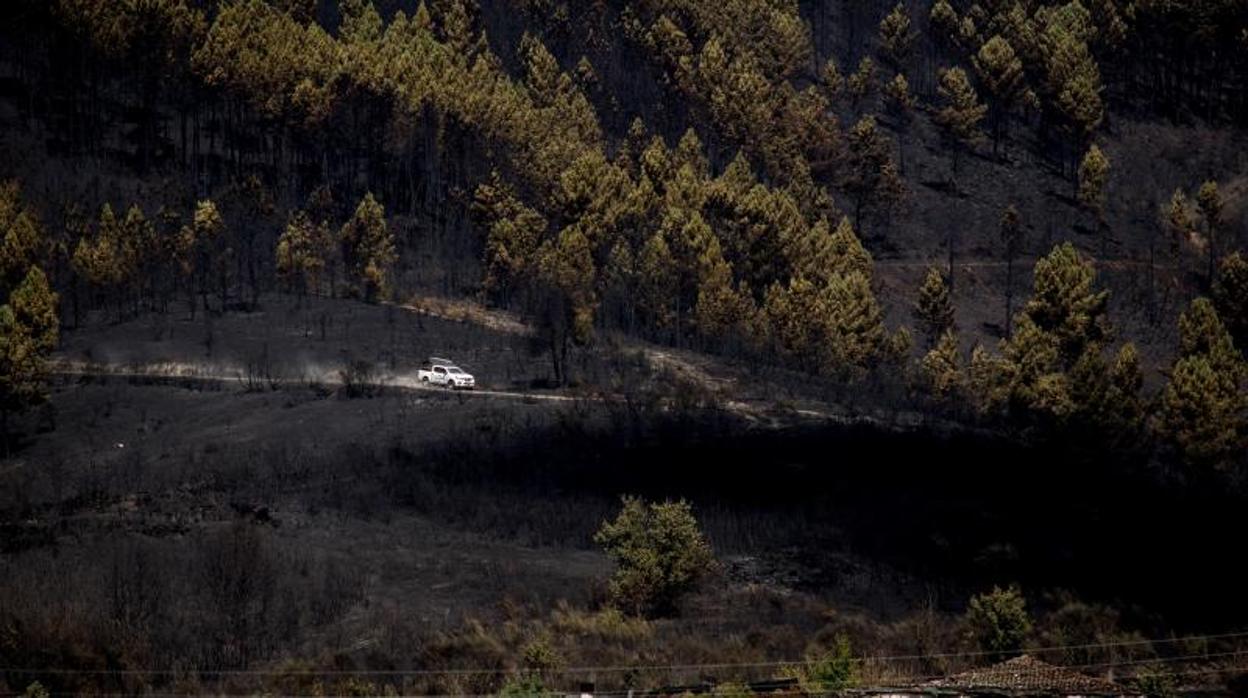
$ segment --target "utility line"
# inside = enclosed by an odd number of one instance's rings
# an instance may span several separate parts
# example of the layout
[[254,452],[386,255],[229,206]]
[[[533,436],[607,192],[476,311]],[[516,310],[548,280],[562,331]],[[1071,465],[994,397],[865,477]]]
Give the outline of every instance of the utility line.
[[[1194,669],[1163,672],[1150,672],[1150,676],[1171,677],[1222,674],[1238,674],[1248,672],[1248,666]],[[850,692],[869,695],[873,692],[895,690],[900,686],[946,678],[939,675],[900,677],[892,683],[854,689]],[[1225,656],[1248,656],[1248,650],[1235,652],[1219,653],[1208,655],[1192,655],[1185,657],[1141,662],[1151,664],[1163,664],[1169,661],[1188,661]],[[615,689],[606,691],[596,690],[592,695],[596,698],[609,698],[652,694],[654,691],[642,690]],[[413,696],[413,698],[494,698],[497,694],[458,694],[399,694]],[[548,691],[539,693],[527,693],[533,698],[563,698],[575,692],[569,691]],[[183,698],[184,694],[168,693],[144,693],[145,698]],[[101,698],[127,698],[131,693],[92,693]],[[299,694],[264,694],[270,698],[305,698]],[[782,689],[769,694],[779,696],[800,693],[800,691],[787,691]],[[19,698],[23,693],[0,693],[0,698]],[[52,692],[49,696],[72,696],[77,694],[68,692]],[[346,695],[327,694],[321,698],[350,698]],[[1059,667],[1069,669],[1095,665],[1072,665]],[[1020,669],[1019,674],[1025,675],[1031,672]],[[1131,663],[1112,664],[1112,666],[1123,666]],[[1108,666],[1103,664],[1094,666]]]
[[[458,676],[503,674],[509,672],[502,668],[411,669],[406,670],[390,669],[368,670],[356,669],[302,670],[295,671],[238,669],[93,669],[0,667],[0,673],[60,675],[160,675],[261,676]],[[1163,638],[1029,648],[1024,647],[1001,652],[975,651],[851,657],[852,662],[865,663],[916,661],[930,659],[965,658],[1002,654],[1040,653],[1209,641],[1248,637],[1248,631]],[[637,671],[682,671],[706,669],[763,668],[813,665],[821,660],[804,660],[671,664],[583,666],[558,669],[552,673],[565,674],[607,673]],[[1135,663],[1155,663],[1232,654],[1236,655],[1248,653],[1244,650],[1228,653],[1188,655],[1179,657],[1140,660]],[[1068,668],[1088,668],[1111,665],[1110,664],[1072,665]]]

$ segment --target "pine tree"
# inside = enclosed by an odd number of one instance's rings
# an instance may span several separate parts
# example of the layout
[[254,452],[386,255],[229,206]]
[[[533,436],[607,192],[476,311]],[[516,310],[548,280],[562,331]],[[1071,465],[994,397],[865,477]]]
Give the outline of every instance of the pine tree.
[[1084,156],[1078,169],[1078,199],[1082,206],[1093,214],[1097,222],[1098,227],[1102,229],[1102,255],[1107,254],[1108,242],[1108,227],[1105,223],[1104,208],[1106,189],[1110,171],[1110,161],[1094,142]]
[[[1166,253],[1173,265],[1181,270],[1184,258],[1184,251],[1196,235],[1196,226],[1191,205],[1187,196],[1182,188],[1176,188],[1172,195],[1168,204],[1162,209],[1161,222],[1166,238]],[[1176,282],[1172,278],[1171,285]]]
[[678,170],[685,165],[690,166],[694,175],[699,179],[706,179],[709,174],[709,165],[707,161],[702,143],[694,129],[689,127],[682,136],[673,154],[673,166]]
[[29,407],[39,403],[44,397],[43,387],[45,370],[43,362],[28,329],[18,322],[11,307],[6,304],[0,306],[0,435],[4,440],[7,453],[10,431],[9,423],[11,415],[19,414]]
[[963,16],[958,26],[957,37],[958,42],[965,47],[973,47],[979,40],[979,31],[973,16],[968,14]]
[[1017,320],[1013,337],[1003,345],[1003,365],[1007,371],[1009,404],[1016,414],[1041,416],[1062,422],[1074,412],[1076,407],[1071,391],[1070,381],[1063,365],[1060,344],[1056,335],[1041,328],[1024,311]]
[[314,223],[304,211],[296,211],[291,215],[285,228],[277,243],[276,256],[276,270],[281,277],[302,296],[310,292],[319,293],[327,264],[326,259],[332,248],[332,239],[328,226],[324,223]]
[[[675,208],[670,202],[660,231],[665,235],[670,256],[660,262],[670,267],[676,285],[675,300],[676,338],[678,343],[683,340],[687,316],[696,309],[697,298],[707,275],[722,259],[719,243],[698,210],[699,205],[685,209]],[[673,193],[677,188],[671,187],[668,194]],[[683,167],[682,171],[689,171],[689,167]]]
[[1076,362],[1069,372],[1070,395],[1075,407],[1073,425],[1086,431],[1097,441],[1112,446],[1130,448],[1138,437],[1143,415],[1143,406],[1139,395],[1143,381],[1137,352],[1132,344],[1128,343],[1121,348],[1112,363],[1107,363],[1098,351],[1086,351]]
[[696,302],[695,322],[699,332],[708,337],[721,337],[730,330],[744,328],[748,319],[754,312],[748,298],[733,289],[731,267],[723,257],[717,240],[712,237],[698,261],[699,275],[699,284]]
[[1144,422],[1145,407],[1141,397],[1143,378],[1138,352],[1133,343],[1128,342],[1122,346],[1109,368],[1108,383],[1099,419],[1102,423],[1107,425],[1111,433],[1130,439],[1138,434]]
[[1102,89],[1100,71],[1088,43],[1096,32],[1091,16],[1079,2],[1073,2],[1065,5],[1042,8],[1036,12],[1036,22],[1040,26],[1037,44],[1045,64],[1046,76],[1046,90],[1051,101],[1078,137],[1085,138],[1099,126],[1104,116],[1104,106],[1100,93]]
[[58,343],[59,321],[56,313],[57,297],[50,289],[45,276],[39,267],[31,266],[23,280],[9,296],[8,303],[0,306],[0,435],[8,449],[10,417],[46,399],[46,358]]
[[1053,336],[1063,365],[1069,367],[1089,347],[1102,345],[1111,332],[1106,312],[1109,292],[1095,290],[1095,271],[1090,261],[1084,259],[1070,243],[1063,243],[1035,263],[1033,295],[1023,308],[1023,314],[1043,333]]
[[136,308],[142,294],[142,287],[145,281],[150,283],[157,272],[156,267],[162,260],[161,240],[156,234],[155,224],[147,218],[142,209],[135,203],[128,208],[121,225],[121,241],[120,246],[127,270],[128,284],[135,295]]
[[550,349],[555,379],[561,383],[568,381],[567,362],[569,350],[573,344],[582,345],[588,343],[592,337],[594,316],[597,304],[595,289],[596,270],[589,241],[577,225],[566,227],[556,238],[547,240],[536,252],[536,297],[529,302],[534,303],[539,329]]
[[29,266],[35,262],[44,239],[44,234],[37,218],[24,208],[17,183],[12,181],[0,181],[0,289],[10,289],[21,280]]
[[[694,61],[693,54],[694,48],[687,34],[665,14],[655,20],[645,35],[645,39],[652,53],[659,57],[674,77],[674,81],[679,85],[687,84],[691,78]],[[707,57],[706,48],[714,43],[713,49],[723,58],[723,52],[718,37],[710,37],[700,57]]]
[[628,164],[629,175],[635,178],[641,173],[639,168],[642,156],[648,144],[648,135],[644,121],[639,117],[635,117],[631,122],[623,143],[621,149],[620,157],[623,157]]
[[958,28],[960,24],[960,20],[953,8],[947,0],[936,0],[932,5],[930,13],[930,22],[941,34],[940,38],[947,42],[956,42],[958,38]]
[[891,145],[880,130],[874,117],[866,115],[852,127],[848,139],[848,161],[841,182],[842,186],[854,201],[854,227],[861,230],[864,212],[873,207],[884,207],[898,200],[904,191],[899,175],[890,155]]
[[888,110],[895,115],[899,123],[905,123],[915,106],[915,100],[910,91],[909,83],[903,74],[898,73],[892,80],[885,84],[883,92]]
[[853,108],[857,110],[862,102],[877,89],[875,62],[869,57],[863,57],[860,61],[856,70],[848,78],[846,84]]
[[1171,369],[1169,382],[1162,395],[1159,422],[1159,429],[1164,440],[1174,448],[1187,465],[1202,469],[1207,468],[1226,469],[1242,458],[1245,441],[1244,412],[1245,407],[1241,389],[1225,374],[1216,370],[1207,357],[1198,355],[1179,359]]
[[35,350],[45,356],[54,350],[59,340],[59,319],[57,310],[60,297],[52,290],[45,274],[38,266],[31,266],[25,278],[12,292],[9,297],[9,305],[17,323],[24,327]]
[[1179,357],[1187,357],[1200,355],[1208,357],[1215,369],[1239,376],[1246,367],[1234,344],[1233,339],[1215,308],[1214,304],[1206,298],[1197,298],[1192,303],[1189,309],[1180,316],[1178,325],[1179,333]]
[[962,390],[963,384],[962,370],[960,364],[957,334],[950,329],[945,331],[927,354],[922,358],[921,367],[926,386],[937,398],[946,398],[956,395]]
[[965,71],[957,66],[940,72],[939,77],[938,92],[944,104],[936,114],[935,119],[946,135],[954,144],[953,170],[956,176],[959,151],[963,148],[971,148],[981,137],[979,124],[988,109],[979,102],[978,97]]
[[820,73],[821,85],[830,104],[836,104],[838,99],[845,90],[845,79],[840,70],[836,61],[835,57],[829,57],[825,63]]
[[1009,403],[1010,395],[1010,384],[1013,378],[1013,367],[1000,357],[994,355],[978,343],[972,351],[967,373],[969,394],[979,413],[987,415],[997,413]]
[[362,297],[371,302],[388,294],[390,270],[397,259],[394,237],[386,222],[384,209],[371,192],[367,192],[360,202],[351,218],[344,225],[339,236],[343,246],[343,257],[349,270],[360,289]]
[[1223,319],[1237,347],[1243,352],[1248,351],[1248,262],[1238,251],[1221,260],[1217,279],[1213,288],[1213,298],[1218,314]]
[[1197,202],[1205,222],[1208,266],[1206,279],[1210,285],[1214,283],[1216,253],[1216,248],[1224,203],[1216,181],[1209,180],[1202,183],[1197,195]]
[[828,273],[844,276],[857,273],[870,280],[873,271],[873,260],[854,230],[847,217],[842,217],[831,236],[828,250],[829,260]]
[[195,309],[193,295],[198,287],[205,312],[209,309],[207,297],[212,277],[217,276],[224,311],[225,299],[228,288],[228,274],[231,267],[230,258],[232,252],[227,245],[225,224],[212,200],[204,200],[197,203],[191,224],[183,227],[179,235],[177,246],[183,272],[192,278],[188,287],[192,301],[190,307],[193,317]]
[[483,284],[486,294],[506,303],[532,270],[531,266],[537,249],[548,227],[546,218],[519,200],[511,186],[504,182],[498,172],[494,171],[487,182],[480,184],[475,191],[471,212],[487,231],[483,255],[485,270]]
[[1015,206],[1011,204],[1005,210],[1002,215],[999,226],[999,234],[1005,251],[1007,268],[1005,296],[1006,300],[1005,315],[1005,338],[1009,338],[1012,332],[1014,280],[1014,261],[1023,242],[1023,232],[1020,214]]
[[1081,204],[1094,213],[1099,218],[1102,214],[1105,198],[1105,186],[1108,179],[1110,168],[1110,161],[1094,142],[1084,156],[1078,170],[1078,198]]
[[954,311],[943,275],[934,267],[928,270],[919,290],[918,300],[914,310],[915,318],[926,340],[926,346],[931,349],[947,333],[954,329]]
[[982,352],[972,358],[972,384],[980,405],[989,408],[1007,403],[1017,414],[1037,416],[1062,422],[1099,401],[1108,389],[1104,381],[1106,371],[1099,355],[1112,330],[1104,313],[1109,293],[1095,290],[1095,271],[1069,243],[1064,243],[1036,263],[1033,295],[1016,319],[1011,336],[1002,342],[1002,358],[995,359]]
[[768,289],[764,298],[762,312],[768,335],[779,351],[808,370],[819,369],[824,354],[828,348],[822,345],[826,334],[826,300],[815,285],[803,277],[798,276],[791,278],[786,287],[775,281]]
[[894,66],[899,69],[904,65],[910,54],[916,34],[912,31],[910,18],[903,3],[899,2],[883,19],[879,26],[879,38],[882,52]]
[[657,185],[666,182],[671,178],[674,168],[671,155],[662,137],[655,135],[642,153],[639,164],[642,172],[651,182]]
[[832,263],[831,234],[826,217],[821,217],[812,227],[803,223],[798,226],[791,237],[783,243],[783,251],[785,255],[790,276],[800,275],[817,283],[823,283],[829,274]]
[[1242,385],[1247,374],[1243,359],[1235,349],[1233,341],[1208,299],[1198,298],[1180,318],[1180,342],[1179,355],[1170,372],[1170,379],[1162,395],[1158,429],[1163,439],[1174,448],[1186,464],[1199,470],[1229,468],[1238,461],[1242,462],[1248,429],[1248,399]]
[[906,326],[901,325],[886,340],[883,349],[882,362],[896,367],[899,371],[903,371],[907,368],[914,346],[914,341],[912,333]]
[[610,592],[615,603],[634,614],[666,614],[674,611],[679,597],[693,589],[714,565],[714,555],[703,535],[688,503],[682,500],[677,502],[649,503],[637,498],[625,496],[621,511],[613,521],[605,521],[593,538],[616,564],[617,568],[610,582]]
[[677,282],[675,268],[671,261],[672,254],[663,232],[659,231],[649,237],[641,249],[638,260],[639,294],[635,301],[644,314],[656,328],[666,329],[673,324],[676,304]]
[[825,299],[823,305],[827,319],[827,339],[826,354],[833,370],[840,371],[847,369],[872,369],[882,357],[886,339],[882,312],[870,286],[869,276],[857,271],[845,275],[833,277],[824,291]]
[[992,119],[993,150],[996,154],[1011,112],[1024,93],[1025,87],[1025,76],[1022,62],[1007,39],[999,35],[995,35],[982,45],[973,58],[972,62],[980,79],[994,99],[991,105]]
[[71,263],[75,272],[97,291],[103,291],[116,302],[119,316],[122,310],[122,285],[134,276],[131,264],[134,250],[126,248],[124,225],[116,217],[111,206],[106,203],[102,208],[93,236],[84,234],[79,240],[72,257]]

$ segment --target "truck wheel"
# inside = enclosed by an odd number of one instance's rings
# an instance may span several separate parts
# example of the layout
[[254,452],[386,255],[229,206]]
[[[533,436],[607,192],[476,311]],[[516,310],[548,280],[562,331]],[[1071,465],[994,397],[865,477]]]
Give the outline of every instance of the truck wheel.
[[420,379],[422,383],[428,384],[429,380],[428,376],[424,376]]

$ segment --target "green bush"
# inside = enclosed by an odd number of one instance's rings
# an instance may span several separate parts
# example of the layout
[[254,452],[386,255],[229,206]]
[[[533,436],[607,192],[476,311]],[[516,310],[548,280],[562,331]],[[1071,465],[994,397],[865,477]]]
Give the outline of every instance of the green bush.
[[834,694],[858,685],[859,679],[857,660],[853,657],[851,645],[847,637],[843,635],[837,635],[831,648],[821,652],[808,654],[805,664],[787,666],[779,673],[782,678],[796,679],[801,693],[805,695],[820,696]]
[[508,678],[498,692],[498,697],[515,698],[534,698],[545,695],[548,693],[540,677],[532,673],[526,673]]
[[537,638],[527,643],[522,649],[522,661],[526,670],[540,674],[559,669],[563,664],[563,658],[555,647],[545,638]]
[[838,634],[831,649],[821,654],[812,656],[805,667],[801,680],[803,690],[808,693],[820,695],[838,692],[856,685],[858,680],[858,670],[848,638]]
[[714,563],[714,558],[687,501],[647,503],[638,498],[625,496],[623,500],[623,507],[615,521],[604,523],[594,538],[618,566],[610,582],[610,594],[617,605],[638,615],[647,614],[663,615],[672,613],[680,596],[694,588]]
[[1026,610],[1025,600],[1020,590],[1012,586],[1004,590],[994,586],[993,591],[972,597],[966,616],[966,621],[974,638],[981,650],[998,660],[1018,653],[1032,628],[1032,622]]

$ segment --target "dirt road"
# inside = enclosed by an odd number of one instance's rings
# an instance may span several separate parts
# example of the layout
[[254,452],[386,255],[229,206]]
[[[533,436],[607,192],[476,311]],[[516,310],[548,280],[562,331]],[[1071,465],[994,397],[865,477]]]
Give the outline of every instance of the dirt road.
[[[335,392],[348,387],[348,380],[337,370],[306,370],[299,376],[258,376],[241,366],[182,362],[117,365],[65,360],[55,360],[49,366],[51,375],[67,378],[89,378],[120,379],[136,382],[197,385],[210,384],[234,386],[246,391],[261,391],[295,388],[322,388]],[[624,402],[624,396],[601,393],[564,394],[545,391],[518,391],[483,388],[453,391],[423,382],[410,373],[380,375],[358,384],[386,391],[427,392],[473,399],[502,399],[525,403]],[[875,417],[825,409],[781,407],[775,404],[725,399],[719,406],[762,426],[782,426],[797,421],[815,420],[843,425],[866,425],[890,429],[913,429],[921,423],[918,416],[885,421]]]

